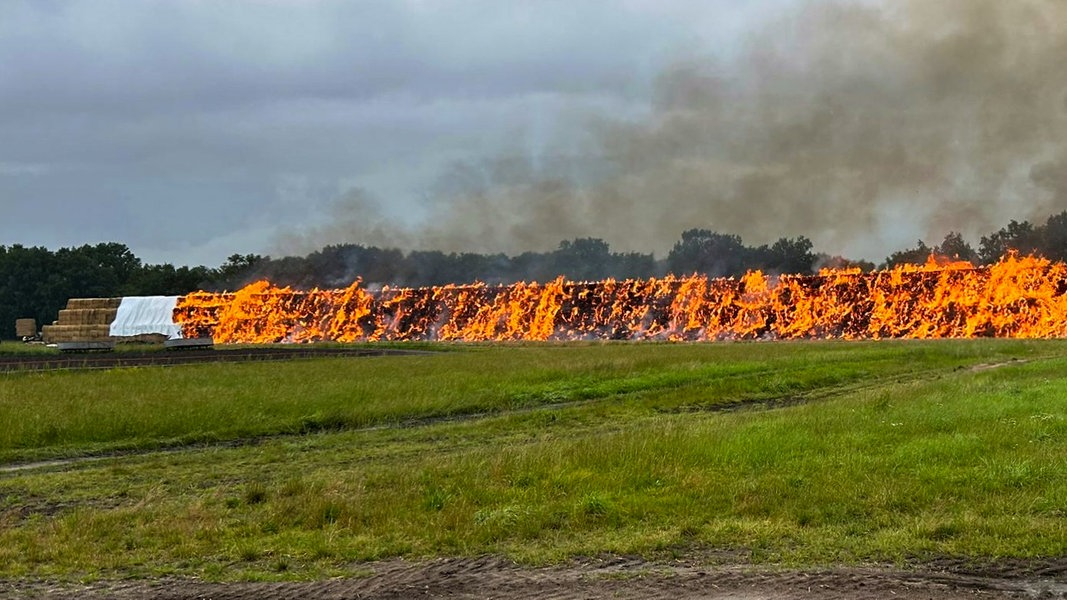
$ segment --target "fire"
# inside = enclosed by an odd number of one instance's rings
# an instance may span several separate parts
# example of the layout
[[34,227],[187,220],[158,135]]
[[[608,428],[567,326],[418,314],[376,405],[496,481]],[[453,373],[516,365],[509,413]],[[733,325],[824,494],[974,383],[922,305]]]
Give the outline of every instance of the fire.
[[602,339],[638,339],[687,340],[832,338],[855,339],[1008,337],[1027,338],[1064,337],[1067,333],[1067,265],[1035,257],[1008,255],[992,266],[975,268],[971,263],[930,260],[925,265],[907,265],[866,275],[857,270],[823,270],[816,276],[786,275],[771,277],[755,270],[740,278],[714,279],[699,276],[583,283],[558,279],[544,284],[522,283],[506,286],[480,284],[369,291],[358,280],[347,289],[298,291],[259,281],[235,293],[194,293],[181,299],[174,314],[186,337],[212,337],[218,343],[420,340],[467,341]]

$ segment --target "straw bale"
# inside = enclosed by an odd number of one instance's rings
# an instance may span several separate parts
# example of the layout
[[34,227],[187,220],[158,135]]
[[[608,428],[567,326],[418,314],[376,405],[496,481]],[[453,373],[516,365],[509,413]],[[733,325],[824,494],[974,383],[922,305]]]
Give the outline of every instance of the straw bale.
[[55,333],[64,332],[89,335],[93,335],[110,332],[110,326],[105,324],[75,324],[71,325],[61,324],[62,325],[48,326],[49,330]]
[[117,309],[121,303],[122,298],[72,298],[68,300],[66,309]]
[[64,309],[59,311],[59,323],[64,325],[93,324],[109,324],[114,321],[117,313],[117,309],[102,308],[94,308],[92,309]]
[[110,328],[108,325],[54,325],[43,327],[42,336],[46,343],[54,343],[76,341],[111,341]]
[[16,335],[19,337],[33,337],[37,335],[37,327],[36,320],[31,318],[26,319],[16,319]]
[[48,344],[52,344],[70,342],[111,342],[116,340],[108,336],[89,337],[85,336],[69,335],[51,335],[43,341]]

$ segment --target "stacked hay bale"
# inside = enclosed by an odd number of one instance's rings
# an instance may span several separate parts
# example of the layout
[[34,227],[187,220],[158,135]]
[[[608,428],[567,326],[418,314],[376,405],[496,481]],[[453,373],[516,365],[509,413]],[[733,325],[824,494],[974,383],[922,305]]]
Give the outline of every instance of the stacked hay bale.
[[38,334],[36,320],[32,318],[28,318],[24,319],[16,319],[16,337],[24,339],[30,339],[35,338]]
[[43,326],[42,337],[46,343],[86,342],[107,342],[116,341],[110,335],[110,325],[115,319],[122,298],[74,298],[69,300],[66,309],[59,310],[59,319],[51,325]]

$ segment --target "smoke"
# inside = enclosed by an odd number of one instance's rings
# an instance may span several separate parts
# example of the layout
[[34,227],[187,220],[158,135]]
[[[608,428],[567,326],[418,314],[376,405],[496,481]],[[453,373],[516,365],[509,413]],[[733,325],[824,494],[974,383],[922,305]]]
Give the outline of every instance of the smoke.
[[328,203],[324,223],[300,230],[285,230],[276,235],[273,245],[284,255],[298,255],[317,250],[329,244],[351,243],[390,248],[410,248],[412,239],[408,231],[387,220],[382,214],[382,208],[372,195],[362,188],[352,188],[338,198]]
[[742,235],[747,243],[765,243],[783,236],[808,235],[820,251],[877,259],[921,236],[935,242],[951,230],[973,239],[1001,227],[1010,219],[1040,220],[1067,207],[1067,74],[1061,63],[1067,52],[1067,4],[1061,0],[896,0],[885,4],[813,1],[761,25],[732,59],[693,58],[671,65],[656,80],[650,113],[636,122],[593,117],[587,122],[588,147],[576,154],[572,148],[550,149],[534,157],[518,154],[456,165],[439,178],[428,219],[415,227],[388,220],[362,195],[337,202],[329,226],[305,231],[299,239],[316,244],[346,242],[448,250],[513,253],[553,248],[562,238],[601,237],[617,249],[665,253],[684,230],[697,227]]

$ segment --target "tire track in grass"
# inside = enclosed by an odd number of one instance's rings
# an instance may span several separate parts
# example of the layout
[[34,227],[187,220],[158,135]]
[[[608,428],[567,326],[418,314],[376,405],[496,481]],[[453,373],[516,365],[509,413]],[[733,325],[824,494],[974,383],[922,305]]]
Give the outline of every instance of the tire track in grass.
[[[601,598],[664,600],[846,599],[869,600],[885,598],[962,600],[980,597],[990,600],[1067,597],[1067,581],[1033,576],[1013,561],[989,565],[983,572],[943,571],[937,561],[907,569],[884,566],[826,568],[803,570],[744,564],[702,564],[692,561],[655,562],[637,558],[608,556],[573,560],[565,564],[545,567],[525,567],[495,555],[471,558],[446,558],[412,561],[398,559],[350,565],[352,575],[323,581],[264,583],[209,583],[188,579],[153,581],[100,581],[82,585],[19,580],[0,582],[0,598],[66,599],[71,598],[129,600],[148,597],[171,600],[213,599],[218,600],[279,600],[297,598],[312,600],[422,598],[535,598],[554,600]],[[1059,573],[1067,572],[1067,559],[1058,559]]]
[[[431,415],[359,427],[341,427],[289,433],[278,433],[210,442],[167,444],[147,448],[123,449],[93,454],[14,463],[0,466],[0,476],[17,475],[24,472],[72,467],[109,460],[155,456],[251,446],[275,440],[291,439],[317,433],[366,432],[419,428],[443,424],[472,422],[485,419],[555,411],[598,403],[610,398],[619,399],[652,392],[686,389],[702,385],[705,381],[687,381],[653,388],[607,394],[603,396],[501,409]],[[773,410],[889,386],[924,380],[932,376],[971,374],[998,368],[1028,364],[1038,361],[1056,359],[1055,355],[1023,360],[1013,358],[994,363],[966,366],[939,367],[847,381],[842,383],[775,397],[728,400],[716,403],[665,408],[659,411],[666,414],[732,412],[744,410]],[[767,375],[780,372],[774,368],[728,375],[720,379],[734,379]]]

